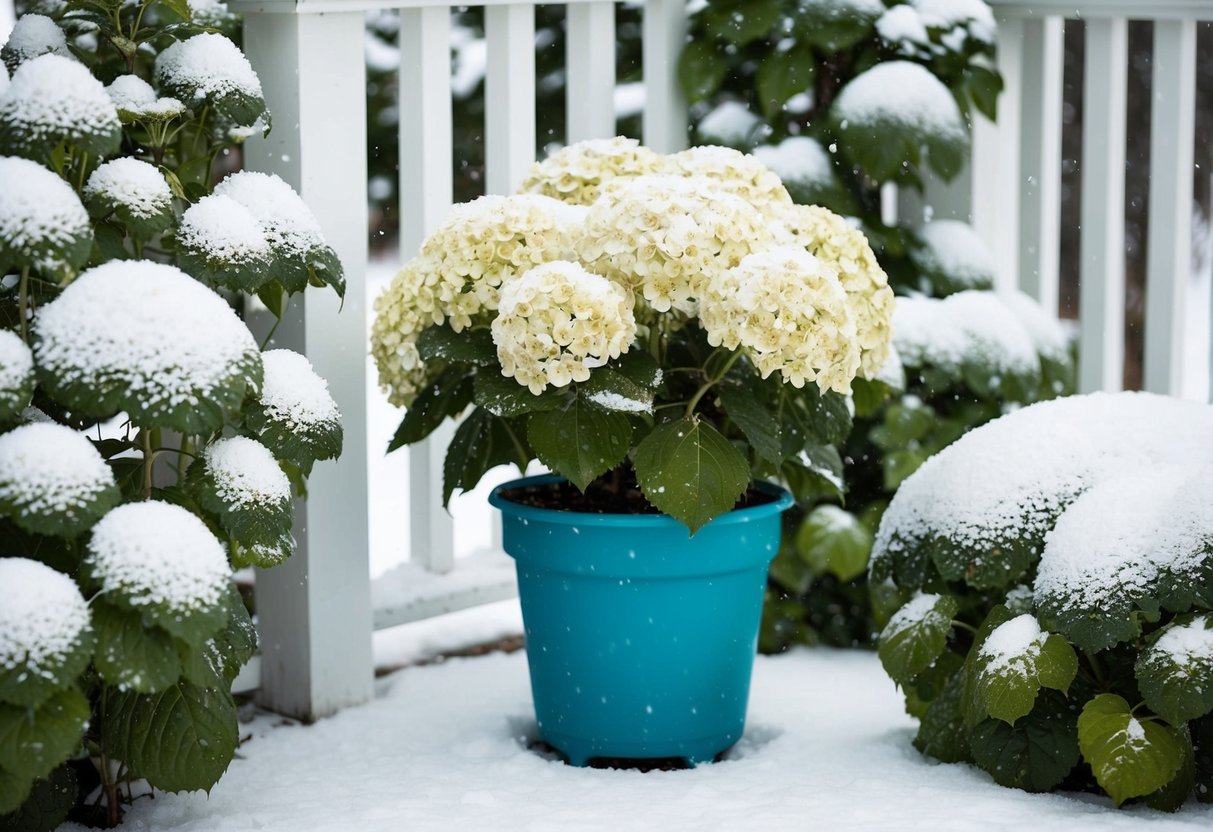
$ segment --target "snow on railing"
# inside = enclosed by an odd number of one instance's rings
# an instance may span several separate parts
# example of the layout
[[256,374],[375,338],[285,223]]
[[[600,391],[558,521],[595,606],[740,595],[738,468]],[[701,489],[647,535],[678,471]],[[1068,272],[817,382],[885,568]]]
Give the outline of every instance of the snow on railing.
[[[245,14],[245,47],[275,108],[275,129],[268,139],[248,142],[246,165],[279,174],[301,192],[344,262],[350,286],[342,315],[325,296],[305,300],[278,334],[278,343],[305,351],[333,389],[346,420],[346,450],[338,464],[318,466],[294,528],[301,548],[288,565],[257,575],[262,657],[237,682],[238,689],[252,689],[259,671],[262,703],[308,719],[369,699],[372,693],[371,631],[512,593],[511,578],[490,558],[473,570],[454,573],[452,522],[438,500],[443,437],[410,450],[410,565],[370,591],[366,449],[366,194],[364,16],[369,9],[400,9],[400,139],[401,251],[412,251],[441,220],[452,200],[451,7],[431,0],[234,0],[232,6]],[[1064,19],[1080,17],[1087,25],[1081,317],[1082,389],[1119,388],[1123,363],[1125,116],[1128,18],[1154,20],[1156,49],[1145,385],[1151,390],[1180,393],[1183,304],[1189,264],[1196,19],[1213,19],[1213,2],[1114,0],[990,0],[1000,23],[1000,66],[1007,81],[998,124],[974,124],[974,164],[957,184],[930,183],[925,200],[937,215],[970,218],[1002,263],[1001,286],[1021,286],[1054,310],[1058,299],[1061,108]],[[512,192],[533,158],[535,143],[534,3],[484,0],[487,45],[486,138],[488,192]],[[568,3],[568,137],[574,140],[614,134],[614,4],[612,0],[574,0]],[[686,140],[686,121],[674,70],[685,35],[685,0],[647,0],[644,4],[644,141],[659,151],[677,150]],[[900,212],[922,210],[906,199]]]

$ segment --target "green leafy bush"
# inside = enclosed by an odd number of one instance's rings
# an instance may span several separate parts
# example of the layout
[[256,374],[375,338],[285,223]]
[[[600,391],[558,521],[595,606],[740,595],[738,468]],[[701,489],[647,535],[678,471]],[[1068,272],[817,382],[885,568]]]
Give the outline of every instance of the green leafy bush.
[[1118,805],[1138,799],[1158,809],[1175,810],[1193,794],[1207,802],[1213,778],[1207,752],[1213,735],[1213,527],[1207,507],[1213,473],[1208,437],[1213,425],[1213,408],[1158,396],[1127,393],[1073,397],[1026,407],[972,432],[926,462],[899,490],[882,519],[875,542],[870,576],[915,594],[891,619],[880,635],[879,653],[885,668],[906,694],[907,711],[921,719],[915,747],[945,762],[972,762],[1001,784],[1033,791],[1076,789],[1107,793]]
[[335,403],[304,357],[278,349],[264,353],[233,309],[248,291],[280,316],[289,296],[312,284],[343,291],[341,266],[299,195],[274,176],[236,172],[215,185],[217,163],[270,122],[258,79],[236,44],[214,30],[234,23],[222,5],[192,9],[181,1],[110,4],[78,0],[45,15],[24,15],[0,54],[0,349],[0,827],[51,830],[65,817],[111,825],[120,818],[125,782],[142,779],[165,791],[210,789],[227,768],[239,740],[231,684],[256,647],[256,631],[231,575],[233,567],[277,565],[292,554],[292,502],[313,462],[340,453],[341,427]]

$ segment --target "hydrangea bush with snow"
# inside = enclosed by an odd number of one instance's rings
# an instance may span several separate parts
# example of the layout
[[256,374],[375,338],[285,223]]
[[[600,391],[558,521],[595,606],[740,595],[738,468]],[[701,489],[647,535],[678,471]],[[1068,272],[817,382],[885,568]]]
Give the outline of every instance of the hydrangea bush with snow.
[[270,124],[259,80],[237,45],[212,27],[233,31],[222,3],[99,4],[73,0],[21,18],[0,52],[6,84],[0,87],[0,828],[51,829],[66,816],[97,825],[117,824],[133,779],[163,790],[209,789],[228,767],[238,739],[231,683],[257,647],[250,614],[230,576],[234,567],[279,565],[294,551],[293,507],[315,462],[340,454],[343,433],[337,404],[304,355],[260,346],[234,309],[252,292],[277,316],[309,285],[344,291],[341,264],[298,194],[279,178],[249,171],[223,176],[237,142]]
[[458,489],[470,489],[493,465],[540,460],[591,497],[641,492],[649,510],[661,510],[695,530],[736,504],[756,476],[800,482],[840,478],[841,461],[834,447],[851,426],[845,395],[883,364],[889,350],[893,294],[862,233],[836,217],[806,220],[774,174],[754,158],[728,148],[699,148],[662,157],[623,137],[574,145],[533,166],[519,195],[482,198],[457,206],[377,300],[371,345],[385,390],[407,411],[390,449],[423,439],[445,419],[472,408],[455,433],[444,465],[444,500]]
[[879,524],[870,576],[914,594],[881,632],[879,652],[885,668],[906,693],[907,709],[922,721],[914,746],[945,762],[973,762],[1002,784],[1037,792],[1059,789],[1103,791],[1118,804],[1137,799],[1158,809],[1175,810],[1190,796],[1213,801],[1213,548],[1213,517],[1207,508],[1213,483],[1213,407],[1142,393],[1080,395],[1029,406],[973,431],[925,463],[899,490]]

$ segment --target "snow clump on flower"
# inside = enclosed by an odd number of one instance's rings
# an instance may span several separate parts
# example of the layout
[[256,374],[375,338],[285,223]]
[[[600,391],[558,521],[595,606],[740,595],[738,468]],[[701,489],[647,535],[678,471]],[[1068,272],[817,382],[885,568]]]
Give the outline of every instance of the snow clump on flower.
[[112,471],[88,439],[67,427],[53,423],[32,423],[20,426],[0,436],[0,514],[6,508],[23,528],[29,525],[25,518],[58,516],[63,531],[69,531],[88,515],[88,511],[117,486]]
[[764,216],[744,199],[715,187],[715,179],[705,178],[655,175],[635,178],[603,195],[588,211],[584,232],[576,242],[578,258],[589,270],[621,283],[641,295],[653,310],[664,313],[672,309],[691,316],[712,277],[740,263],[745,256],[770,244],[773,238]]
[[846,295],[834,268],[798,247],[774,247],[748,256],[738,266],[712,277],[699,315],[710,344],[731,349],[744,348],[764,378],[777,371],[797,389],[809,381],[816,381],[821,389],[847,394],[861,363],[855,328],[846,304]]
[[184,508],[170,503],[150,500],[122,505],[106,514],[95,526],[87,547],[86,563],[93,577],[101,583],[101,593],[114,593],[134,607],[153,606],[181,614],[213,607],[222,600],[229,580],[230,570],[223,546],[199,518]]
[[498,316],[492,322],[492,333],[503,375],[512,377],[538,396],[549,385],[559,387],[589,379],[591,370],[624,353],[635,338],[636,326],[629,292],[618,284],[588,272],[578,263],[559,261],[539,266],[507,284],[502,291]]
[[124,122],[137,120],[164,121],[186,112],[185,105],[177,99],[169,97],[159,97],[150,85],[137,75],[129,74],[116,77],[105,90],[117,109],[119,116]]
[[208,446],[204,454],[205,471],[214,481],[217,495],[227,504],[238,509],[266,506],[277,507],[291,498],[291,488],[289,480],[270,451],[261,443],[245,437],[236,436],[220,440]]
[[49,170],[28,159],[0,156],[0,250],[14,260],[17,265],[27,265],[41,270],[61,265],[69,258],[66,250],[92,239],[92,230],[88,215],[75,192],[66,182]]
[[846,303],[855,325],[855,335],[860,351],[860,376],[867,379],[877,378],[887,359],[892,341],[892,319],[894,307],[894,295],[865,235],[842,217],[822,207],[796,205],[789,208],[781,217],[782,225],[793,243],[803,247],[836,272],[846,294]]
[[628,178],[656,172],[663,162],[660,156],[633,139],[619,136],[614,138],[583,141],[563,148],[543,160],[533,164],[522,183],[520,191],[540,194],[573,204],[588,206],[596,200],[604,183],[623,177]]
[[53,54],[71,59],[64,31],[50,18],[40,14],[25,14],[14,24],[6,42],[0,50],[0,58],[8,69],[14,71],[22,63],[45,54]]
[[247,210],[255,219],[266,239],[274,250],[284,256],[302,256],[317,247],[325,245],[319,222],[303,200],[290,185],[276,175],[250,171],[243,171],[229,176],[216,186],[214,194],[230,198]]
[[755,157],[727,147],[707,145],[690,148],[667,157],[667,167],[670,173],[698,180],[710,180],[716,189],[740,197],[769,218],[775,219],[794,202],[779,177]]
[[34,384],[33,377],[34,366],[32,354],[29,348],[15,332],[8,330],[0,330],[0,418],[6,418],[19,411],[29,403]]
[[117,111],[105,88],[83,64],[56,54],[46,54],[23,63],[16,71],[8,88],[0,99],[0,137],[10,146],[43,152],[63,142],[91,147],[98,142],[97,150],[113,151],[120,140],[120,126]]
[[315,370],[305,356],[287,349],[275,349],[262,354],[264,374],[259,400],[271,420],[299,433],[311,433],[317,430],[340,426],[341,416],[338,406],[329,391],[327,383]]
[[133,217],[148,218],[161,215],[171,207],[172,193],[162,173],[152,164],[130,157],[122,157],[102,164],[88,178],[84,191],[86,199],[101,201],[111,208],[122,207]]
[[90,618],[88,606],[76,585],[69,577],[39,562],[23,558],[1,558],[0,563],[0,671],[24,667],[36,674],[50,673],[62,665],[89,628]]

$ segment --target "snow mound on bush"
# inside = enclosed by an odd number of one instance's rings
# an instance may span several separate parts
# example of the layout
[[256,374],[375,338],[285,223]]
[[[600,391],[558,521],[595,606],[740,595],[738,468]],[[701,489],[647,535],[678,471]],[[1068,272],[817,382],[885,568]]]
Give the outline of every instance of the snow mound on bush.
[[149,118],[155,120],[163,120],[184,112],[186,107],[175,98],[163,97],[159,99],[153,88],[141,78],[135,75],[120,75],[105,89],[120,114],[132,118]]
[[7,405],[16,406],[16,403],[6,403],[6,396],[14,397],[32,383],[30,379],[33,372],[33,359],[31,351],[16,333],[10,330],[0,330],[0,412],[3,412]]
[[1023,375],[1039,372],[1039,360],[1035,339],[1001,294],[983,291],[965,291],[940,299],[925,297],[897,297],[893,320],[893,339],[896,350],[905,364],[916,367],[931,365],[955,371],[970,361],[979,361],[1001,372]]
[[1050,595],[1095,604],[1128,586],[1145,586],[1163,570],[1188,570],[1213,539],[1213,521],[1200,510],[1213,477],[1213,407],[1146,393],[1095,394],[1046,401],[1011,413],[973,431],[930,459],[902,484],[882,520],[874,546],[873,566],[930,545],[958,548],[974,571],[989,568],[1012,550],[1029,546],[1038,559],[1037,604]]
[[10,670],[24,665],[36,673],[61,664],[73,649],[91,621],[88,606],[76,585],[68,576],[38,562],[23,558],[0,558],[0,669]]
[[88,545],[87,563],[93,576],[100,582],[102,593],[116,593],[133,606],[153,606],[180,613],[217,606],[226,591],[230,570],[223,546],[198,517],[180,506],[158,501],[144,501],[123,505],[110,511],[96,525]]
[[207,473],[213,478],[218,496],[228,505],[237,509],[280,504],[290,499],[291,493],[289,480],[270,451],[262,444],[251,439],[237,436],[215,442],[206,449],[204,459]]
[[14,25],[0,53],[5,64],[15,67],[26,61],[45,54],[53,54],[71,59],[64,32],[52,19],[40,14],[24,14]]
[[929,43],[929,35],[922,19],[917,10],[912,5],[899,5],[889,8],[876,22],[876,31],[881,38],[891,43],[910,43],[922,45]]
[[25,145],[41,143],[52,146],[62,140],[77,141],[83,138],[114,135],[120,128],[116,109],[105,88],[85,66],[72,59],[55,54],[44,54],[22,64],[14,73],[8,88],[0,99],[0,123],[7,123],[18,130]]
[[125,207],[133,216],[145,218],[159,215],[169,208],[172,198],[172,193],[162,173],[151,164],[131,157],[124,157],[101,164],[89,177],[84,190],[85,198],[103,198],[108,204]]
[[301,431],[325,428],[340,423],[340,413],[324,379],[317,374],[306,357],[290,350],[278,349],[263,353],[264,378],[260,398],[267,414],[272,420]]
[[276,175],[252,171],[244,171],[227,176],[215,189],[215,195],[230,198],[247,210],[256,221],[271,247],[282,255],[293,257],[303,255],[325,244],[319,222],[303,200],[290,185]]
[[71,514],[86,509],[108,490],[117,487],[112,471],[88,439],[70,428],[53,423],[34,423],[20,426],[0,436],[0,505],[14,506],[18,512],[38,515]]
[[155,64],[155,79],[175,89],[189,90],[198,102],[210,96],[222,97],[233,93],[256,98],[262,97],[261,83],[248,60],[235,44],[224,36],[213,33],[204,33],[172,44],[157,57]]
[[1025,613],[1007,621],[995,628],[981,645],[980,654],[987,661],[983,672],[990,675],[999,675],[1009,670],[1013,664],[1030,660],[1039,654],[1044,641],[1048,634],[1042,630],[1037,620],[1033,615]]
[[916,230],[916,235],[923,247],[911,249],[911,257],[915,265],[927,272],[939,274],[950,284],[960,288],[988,288],[993,286],[997,270],[992,252],[969,224],[960,220],[940,219],[925,223]]
[[0,245],[23,252],[40,252],[47,249],[59,249],[84,236],[91,236],[91,226],[88,215],[75,192],[66,182],[49,170],[34,162],[23,158],[0,156]]
[[742,103],[735,101],[725,101],[704,116],[698,124],[697,129],[701,136],[712,141],[732,146],[744,145],[750,140],[756,130],[765,125],[761,119]]
[[993,14],[989,6],[982,0],[912,0],[925,26],[949,30],[959,26],[966,27],[970,35],[976,39],[988,43],[994,43],[997,29]]
[[177,233],[178,240],[184,248],[199,252],[209,260],[232,264],[243,264],[268,260],[271,255],[269,243],[256,218],[247,208],[228,196],[217,193],[203,198],[186,210],[182,217]]
[[777,145],[765,145],[755,148],[752,155],[773,172],[787,185],[826,187],[833,183],[833,162],[824,148],[814,139],[804,136],[794,136],[785,139]]
[[863,72],[844,87],[835,103],[835,118],[861,125],[896,125],[928,134],[967,142],[967,130],[958,105],[947,87],[924,66],[907,61],[889,61],[877,65]]

